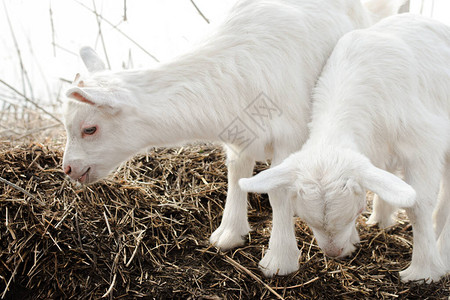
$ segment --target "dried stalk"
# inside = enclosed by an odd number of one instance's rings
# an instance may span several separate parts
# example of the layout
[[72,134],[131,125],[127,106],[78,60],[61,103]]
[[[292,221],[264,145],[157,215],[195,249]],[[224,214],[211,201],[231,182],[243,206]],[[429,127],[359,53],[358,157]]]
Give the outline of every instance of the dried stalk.
[[103,34],[101,24],[100,14],[97,11],[95,0],[92,0],[92,2],[94,9],[94,14],[95,14],[98,27],[98,35],[100,38],[105,56],[108,67],[108,69],[111,69],[111,67],[108,54],[107,51]]
[[[450,294],[450,278],[445,278],[436,283],[422,285],[415,283],[404,284],[399,280],[398,271],[403,269],[411,262],[412,232],[405,218],[386,232],[365,226],[366,213],[357,221],[362,243],[349,259],[337,260],[326,258],[316,243],[309,228],[299,220],[295,227],[300,251],[300,271],[284,277],[264,278],[257,266],[270,237],[271,209],[267,196],[250,194],[249,199],[249,220],[253,228],[246,245],[224,255],[214,250],[208,241],[211,231],[219,226],[226,196],[226,184],[227,176],[224,153],[217,146],[201,145],[172,149],[151,149],[148,153],[135,157],[107,180],[82,188],[65,179],[65,175],[60,171],[63,145],[44,145],[35,144],[12,147],[7,142],[0,142],[0,177],[39,197],[25,201],[16,189],[0,183],[0,289],[4,298],[27,299],[97,299],[101,298],[120,299],[148,298],[205,299],[369,299],[392,298],[419,299],[446,299]],[[268,167],[264,164],[257,164],[256,172]]]
[[121,30],[118,27],[108,20],[101,15],[99,15],[93,10],[87,6],[83,3],[77,0],[72,0],[74,1],[81,6],[88,10],[94,14],[98,15],[99,18],[104,21],[118,32],[132,43],[157,62],[159,62],[159,60],[153,55],[149,52],[143,47],[130,37]]
[[25,101],[34,105],[34,107],[43,112],[47,115],[49,116],[60,124],[62,125],[63,124],[62,121],[51,113],[49,112],[34,101],[30,99],[19,91],[1,79],[0,78],[0,83],[1,83],[13,91],[24,99]]
[[209,24],[210,24],[210,22],[205,16],[195,3],[193,0],[190,0],[192,4],[203,19]]
[[9,181],[1,177],[0,178],[0,182],[1,182],[8,185],[21,192],[29,197],[33,199],[36,199],[36,197],[24,189]]

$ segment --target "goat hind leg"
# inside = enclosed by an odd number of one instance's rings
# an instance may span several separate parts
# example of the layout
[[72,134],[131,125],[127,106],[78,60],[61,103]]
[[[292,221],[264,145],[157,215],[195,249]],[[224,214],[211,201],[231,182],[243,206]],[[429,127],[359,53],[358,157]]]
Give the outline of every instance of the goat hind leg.
[[405,209],[413,228],[413,250],[411,263],[408,268],[400,272],[402,281],[424,280],[428,283],[439,280],[446,272],[445,267],[439,253],[438,246],[433,228],[433,223],[432,216],[435,206],[439,188],[440,173],[435,170],[440,168],[423,164],[415,169],[411,168],[406,173],[406,181],[416,190],[417,196],[415,206]]
[[441,182],[440,190],[438,200],[438,202],[433,214],[434,227],[435,233],[437,238],[439,238],[449,215],[450,215],[450,161],[447,159]]
[[435,233],[438,240],[438,248],[440,253],[447,272],[450,272],[450,163],[449,159],[447,159],[441,182],[441,186],[439,195],[438,199],[438,203],[433,215],[434,227]]

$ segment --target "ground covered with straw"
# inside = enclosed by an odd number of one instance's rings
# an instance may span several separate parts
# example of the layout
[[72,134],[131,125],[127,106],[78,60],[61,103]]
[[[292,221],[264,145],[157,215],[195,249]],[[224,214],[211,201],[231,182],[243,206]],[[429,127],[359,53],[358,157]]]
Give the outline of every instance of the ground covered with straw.
[[[97,299],[102,297],[112,299],[278,299],[355,299],[448,299],[450,282],[448,277],[429,285],[400,282],[398,272],[407,266],[411,258],[412,242],[411,226],[404,220],[385,232],[365,225],[368,212],[357,221],[362,243],[353,256],[343,260],[327,259],[317,246],[309,228],[299,220],[296,224],[298,242],[301,252],[299,271],[286,277],[264,278],[256,265],[267,247],[271,225],[271,210],[266,196],[254,195],[249,196],[249,218],[253,229],[245,246],[223,253],[210,246],[208,240],[211,233],[219,225],[226,195],[226,171],[224,155],[220,147],[206,145],[172,149],[153,149],[123,165],[111,178],[87,187],[80,187],[66,179],[61,171],[62,147],[36,144],[13,146],[4,142],[0,144],[0,299]],[[266,164],[258,164],[256,172],[266,168]]]

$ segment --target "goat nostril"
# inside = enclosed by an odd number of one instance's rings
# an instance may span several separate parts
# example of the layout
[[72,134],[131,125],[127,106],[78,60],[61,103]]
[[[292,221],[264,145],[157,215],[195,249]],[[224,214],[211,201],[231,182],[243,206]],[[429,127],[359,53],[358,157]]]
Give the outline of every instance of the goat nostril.
[[72,171],[70,166],[68,166],[64,168],[64,173],[68,175],[70,175],[71,171]]

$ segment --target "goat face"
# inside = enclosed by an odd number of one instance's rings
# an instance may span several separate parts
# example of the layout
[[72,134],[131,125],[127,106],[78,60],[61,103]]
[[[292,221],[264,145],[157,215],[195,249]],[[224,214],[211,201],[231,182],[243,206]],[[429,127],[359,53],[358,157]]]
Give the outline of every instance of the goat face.
[[[123,161],[127,159],[133,154],[131,151],[133,142],[131,139],[132,134],[130,128],[131,121],[123,109],[117,110],[111,108],[94,105],[82,100],[78,101],[69,100],[65,105],[64,114],[64,119],[67,136],[67,141],[63,161],[63,168],[65,173],[73,179],[81,183],[86,184],[94,182],[106,176]],[[71,97],[83,97],[79,94],[73,93]]]
[[135,105],[131,104],[133,96],[131,92],[127,90],[117,77],[106,71],[104,64],[95,52],[90,48],[83,48],[80,52],[82,58],[91,74],[83,79],[77,74],[72,86],[66,93],[67,99],[63,110],[64,120],[67,136],[67,141],[63,161],[63,171],[73,179],[84,184],[92,183],[106,176],[121,163],[143,148],[140,136],[141,132],[137,119],[138,112]]
[[394,205],[402,207],[413,206],[415,199],[415,191],[407,184],[397,177],[372,165],[366,157],[352,150],[344,149],[326,148],[328,149],[306,149],[292,155],[281,164],[271,169],[264,171],[252,178],[240,180],[241,188],[246,191],[263,193],[282,188],[289,190],[293,207],[297,215],[304,220],[311,228],[319,245],[328,256],[335,257],[343,257],[352,253],[355,249],[354,244],[358,243],[359,239],[355,225],[356,218],[365,209],[365,190],[369,189],[375,192],[383,199]]
[[305,220],[312,230],[320,248],[330,257],[342,257],[350,255],[355,249],[354,245],[360,241],[354,222],[365,207],[365,191],[359,179],[358,164],[352,155],[348,155],[347,151],[315,151],[313,152],[305,152],[304,156],[299,165],[302,171],[298,175],[294,184],[296,196],[295,207],[298,215]]

